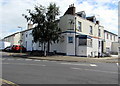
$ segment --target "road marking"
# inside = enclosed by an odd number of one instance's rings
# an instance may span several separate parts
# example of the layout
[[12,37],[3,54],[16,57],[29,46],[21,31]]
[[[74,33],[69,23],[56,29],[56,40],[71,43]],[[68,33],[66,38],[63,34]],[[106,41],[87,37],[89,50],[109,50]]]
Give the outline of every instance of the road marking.
[[92,66],[96,67],[98,65],[94,64],[82,64],[76,63],[78,64],[74,63],[61,63],[59,64],[71,65],[75,65],[88,66]]
[[40,60],[33,60],[36,61],[42,61]]
[[90,66],[96,67],[98,65],[94,64],[90,64]]
[[43,60],[44,62],[49,60]]
[[13,59],[6,59],[9,60],[15,60]]
[[117,66],[119,66],[119,63],[116,63]]
[[27,61],[32,61],[32,59],[24,59]]
[[15,59],[18,60],[26,60],[24,59]]
[[49,61],[52,62],[58,62],[56,61]]
[[109,73],[116,74],[120,74],[118,72],[114,72],[106,71],[97,70],[89,69],[77,68],[73,68],[73,67],[70,69],[81,70],[91,71],[98,72]]
[[45,66],[47,65],[39,64],[33,64],[21,63],[1,63],[4,64],[9,64],[13,65],[11,64],[16,65],[21,65],[25,66],[25,65],[38,66]]

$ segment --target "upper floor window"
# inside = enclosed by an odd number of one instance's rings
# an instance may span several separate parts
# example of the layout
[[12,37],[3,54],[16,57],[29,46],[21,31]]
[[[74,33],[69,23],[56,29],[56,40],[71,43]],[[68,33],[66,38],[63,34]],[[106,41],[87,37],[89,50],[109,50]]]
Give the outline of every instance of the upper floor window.
[[91,25],[90,27],[90,33],[92,36],[93,33],[93,29]]
[[115,35],[114,37],[114,42],[115,40]]
[[110,35],[111,41],[112,39],[112,35]]
[[81,33],[82,32],[82,28],[80,27],[82,27],[81,22],[78,21],[78,29]]
[[27,38],[27,33],[26,36]]
[[109,39],[109,36],[107,32],[107,39]]
[[99,38],[101,35],[101,31],[102,30],[98,29],[98,34]]
[[73,43],[73,37],[68,37],[68,43]]

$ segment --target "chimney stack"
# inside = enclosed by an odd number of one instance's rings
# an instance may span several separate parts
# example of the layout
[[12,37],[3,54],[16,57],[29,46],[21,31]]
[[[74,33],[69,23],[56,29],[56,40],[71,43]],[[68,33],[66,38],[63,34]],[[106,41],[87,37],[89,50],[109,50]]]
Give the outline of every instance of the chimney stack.
[[95,21],[97,22],[95,23],[99,25],[101,23],[99,21]]
[[68,14],[75,15],[75,9],[74,4],[70,4],[72,5],[69,5],[69,7],[65,13],[64,15]]

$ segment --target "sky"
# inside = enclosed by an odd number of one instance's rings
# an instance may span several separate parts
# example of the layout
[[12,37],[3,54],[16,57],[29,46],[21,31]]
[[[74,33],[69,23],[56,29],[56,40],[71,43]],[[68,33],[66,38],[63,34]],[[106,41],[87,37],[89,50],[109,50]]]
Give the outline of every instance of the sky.
[[60,15],[61,17],[68,8],[69,6],[70,5],[74,3],[74,5],[76,8],[76,12],[83,11],[85,11],[86,15],[89,16],[96,16],[97,19],[100,20],[100,25],[105,27],[104,28],[104,29],[114,33],[117,34],[118,34],[118,0],[0,0],[0,39],[11,34],[12,34],[21,30],[21,28],[18,28],[18,26],[22,27],[22,30],[28,29],[27,28],[27,23],[26,19],[21,15],[23,14],[27,14],[27,9],[33,9],[35,5],[41,4],[42,5],[47,7],[49,4],[50,3],[52,2],[57,4],[58,7],[59,5],[60,11]]

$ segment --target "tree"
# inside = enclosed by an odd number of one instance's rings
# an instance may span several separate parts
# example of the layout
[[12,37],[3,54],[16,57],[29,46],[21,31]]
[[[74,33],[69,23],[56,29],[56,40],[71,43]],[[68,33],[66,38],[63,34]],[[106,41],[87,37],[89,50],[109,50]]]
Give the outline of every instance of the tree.
[[61,31],[59,27],[58,28],[58,23],[56,18],[59,14],[59,9],[56,5],[55,3],[50,3],[50,4],[47,9],[41,5],[37,6],[35,6],[33,11],[32,11],[29,9],[27,10],[29,14],[29,16],[24,14],[23,16],[28,20],[26,21],[32,21],[32,23],[36,26],[34,27],[33,28],[32,33],[35,44],[37,42],[43,43],[44,47],[44,56],[46,56],[46,45],[48,45],[47,50],[48,53],[49,51],[50,44],[54,43],[59,41]]

